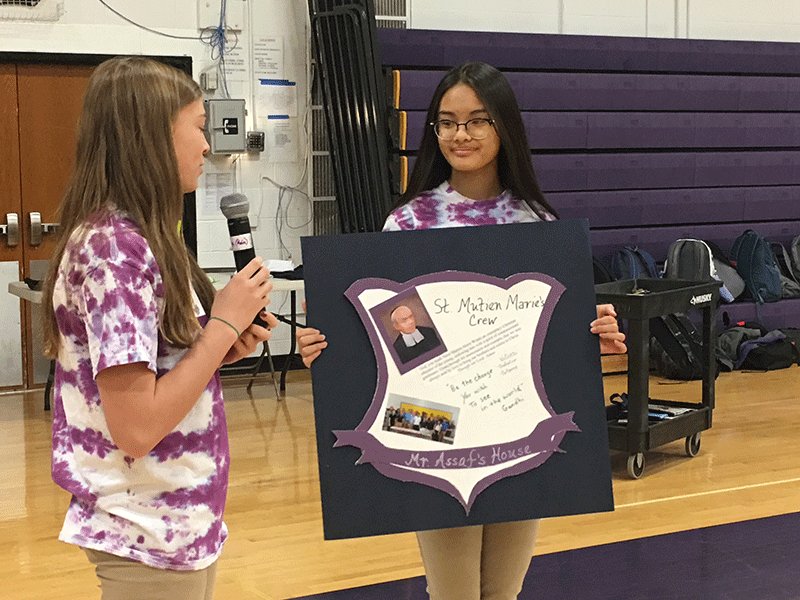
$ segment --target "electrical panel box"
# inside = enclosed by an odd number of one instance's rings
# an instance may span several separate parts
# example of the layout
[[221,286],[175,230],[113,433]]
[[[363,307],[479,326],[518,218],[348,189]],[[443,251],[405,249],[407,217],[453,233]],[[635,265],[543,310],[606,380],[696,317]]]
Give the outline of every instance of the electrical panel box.
[[205,99],[204,103],[206,112],[206,131],[210,148],[211,154],[226,154],[241,153],[247,150],[245,119],[245,99]]
[[[198,29],[215,28],[219,26],[221,14],[221,0],[198,0]],[[226,8],[226,12],[225,19],[227,28],[232,30],[239,31],[243,30],[244,20],[244,12],[245,5],[244,0],[226,0],[225,4]]]

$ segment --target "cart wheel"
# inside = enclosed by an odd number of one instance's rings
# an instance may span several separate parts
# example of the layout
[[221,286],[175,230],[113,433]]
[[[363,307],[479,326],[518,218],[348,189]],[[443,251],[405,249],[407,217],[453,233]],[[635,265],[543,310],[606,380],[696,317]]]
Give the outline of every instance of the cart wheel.
[[702,433],[698,432],[693,435],[686,438],[685,441],[685,451],[689,457],[695,457],[699,452],[700,447],[701,443],[701,434]]
[[629,475],[634,479],[638,479],[642,476],[644,469],[644,453],[635,453],[637,454],[632,454],[628,457],[627,468]]

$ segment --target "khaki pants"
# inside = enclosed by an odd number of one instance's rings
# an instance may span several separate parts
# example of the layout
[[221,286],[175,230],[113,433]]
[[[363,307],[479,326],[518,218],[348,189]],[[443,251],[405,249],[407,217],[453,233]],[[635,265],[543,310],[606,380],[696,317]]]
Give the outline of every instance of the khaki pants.
[[520,591],[531,560],[539,524],[538,520],[524,521],[418,532],[417,536],[425,570],[430,600],[515,600]]
[[100,581],[103,600],[211,600],[213,596],[217,567],[217,562],[204,569],[196,571],[179,571],[154,568],[135,561],[110,554],[83,548],[91,563],[95,565],[97,575]]

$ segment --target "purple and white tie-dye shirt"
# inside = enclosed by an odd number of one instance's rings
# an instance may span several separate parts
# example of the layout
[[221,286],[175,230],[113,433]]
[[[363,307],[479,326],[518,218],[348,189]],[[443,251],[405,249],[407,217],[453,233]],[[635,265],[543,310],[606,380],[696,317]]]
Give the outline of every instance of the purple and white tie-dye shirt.
[[[383,231],[411,230],[452,227],[534,222],[542,220],[525,202],[515,199],[509,191],[505,191],[495,198],[489,200],[477,201],[466,198],[457,192],[445,181],[436,188],[422,193],[414,199],[392,212],[386,220]],[[547,221],[556,219],[541,207],[541,212],[547,216]]]
[[[146,456],[135,460],[116,447],[109,433],[95,380],[98,371],[114,366],[142,362],[159,377],[172,369],[187,351],[167,344],[158,332],[163,306],[162,277],[151,250],[133,222],[116,212],[74,231],[67,245],[55,285],[53,301],[62,343],[56,364],[53,430],[52,476],[55,482],[73,495],[59,540],[120,556],[159,568],[196,571],[214,563],[228,534],[222,519],[228,482],[229,450],[222,392],[218,374],[214,376],[186,418]],[[201,324],[207,319],[195,301]]]

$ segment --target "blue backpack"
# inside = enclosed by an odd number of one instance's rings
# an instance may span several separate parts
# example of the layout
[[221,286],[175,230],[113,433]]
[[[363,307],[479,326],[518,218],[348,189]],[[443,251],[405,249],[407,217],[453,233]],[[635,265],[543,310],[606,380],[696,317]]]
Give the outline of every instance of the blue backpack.
[[778,301],[782,295],[782,284],[780,275],[775,265],[773,254],[769,244],[765,239],[753,230],[749,229],[735,239],[731,252],[731,262],[744,280],[746,285],[746,293],[759,304]]
[[634,246],[625,246],[613,254],[611,265],[611,273],[616,280],[636,279],[645,278],[659,278],[660,274],[653,258],[649,253]]

